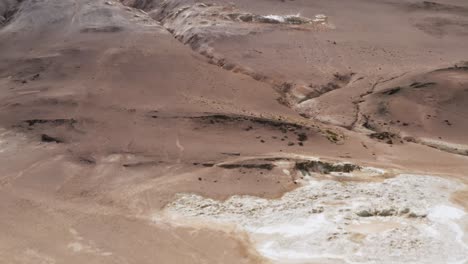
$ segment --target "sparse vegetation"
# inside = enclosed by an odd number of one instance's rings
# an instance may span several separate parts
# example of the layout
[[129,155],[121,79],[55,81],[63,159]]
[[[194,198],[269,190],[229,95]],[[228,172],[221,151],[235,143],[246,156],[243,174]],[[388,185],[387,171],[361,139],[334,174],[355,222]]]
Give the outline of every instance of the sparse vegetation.
[[297,162],[296,163],[295,168],[300,171],[308,173],[310,172],[314,172],[324,174],[328,174],[332,172],[341,172],[348,173],[352,172],[356,170],[360,170],[360,166],[348,163],[333,163],[321,161],[299,161]]

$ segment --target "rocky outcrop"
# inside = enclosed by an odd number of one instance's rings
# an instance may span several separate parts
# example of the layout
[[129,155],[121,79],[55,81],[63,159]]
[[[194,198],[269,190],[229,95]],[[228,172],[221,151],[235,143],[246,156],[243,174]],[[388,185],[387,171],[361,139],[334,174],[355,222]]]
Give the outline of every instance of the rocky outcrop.
[[4,0],[0,1],[0,26],[1,26],[7,23],[11,20],[18,9],[19,5],[22,1],[23,0]]

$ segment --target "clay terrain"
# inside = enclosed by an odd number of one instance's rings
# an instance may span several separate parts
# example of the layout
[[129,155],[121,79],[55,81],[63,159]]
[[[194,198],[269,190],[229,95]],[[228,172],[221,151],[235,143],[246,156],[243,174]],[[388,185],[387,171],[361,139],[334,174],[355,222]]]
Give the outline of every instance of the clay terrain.
[[0,0],[0,264],[114,263],[119,264],[222,264],[423,263],[468,263],[468,1],[455,0],[203,0]]

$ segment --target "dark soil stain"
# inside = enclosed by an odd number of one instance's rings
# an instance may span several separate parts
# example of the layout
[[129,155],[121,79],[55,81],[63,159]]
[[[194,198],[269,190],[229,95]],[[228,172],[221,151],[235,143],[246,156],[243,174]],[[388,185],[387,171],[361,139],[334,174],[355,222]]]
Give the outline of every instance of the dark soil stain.
[[122,27],[114,26],[107,26],[103,27],[91,27],[85,28],[80,31],[83,33],[113,33],[123,31],[123,29]]
[[411,84],[410,87],[415,88],[424,88],[435,85],[437,84],[434,82],[427,82],[425,83],[415,82]]
[[156,166],[162,163],[161,161],[143,161],[145,162],[141,162],[131,163],[124,164],[121,166],[128,168],[146,167],[151,166]]
[[468,8],[467,8],[460,6],[448,4],[444,4],[436,2],[430,1],[423,1],[421,2],[413,3],[409,5],[410,10],[413,11],[420,10],[436,12],[446,12],[462,14],[467,14],[468,12]]
[[240,153],[235,152],[237,153],[226,152],[225,152],[221,153],[221,154],[229,156],[240,156]]
[[383,94],[389,95],[393,95],[401,91],[402,88],[400,87],[396,87],[394,88],[393,88],[383,92]]
[[24,123],[31,127],[39,124],[47,124],[56,126],[65,125],[74,125],[77,121],[74,119],[31,119],[27,120],[24,120],[23,123]]
[[96,164],[96,160],[92,157],[84,157],[82,156],[78,158],[78,160],[80,163],[89,164],[87,165],[92,165]]
[[46,134],[42,134],[41,136],[41,140],[42,142],[51,143],[63,143],[64,141],[58,138],[50,136]]
[[239,168],[252,169],[271,170],[275,167],[273,164],[265,163],[262,163],[258,164],[222,164],[217,166],[219,167],[227,169],[235,169]]

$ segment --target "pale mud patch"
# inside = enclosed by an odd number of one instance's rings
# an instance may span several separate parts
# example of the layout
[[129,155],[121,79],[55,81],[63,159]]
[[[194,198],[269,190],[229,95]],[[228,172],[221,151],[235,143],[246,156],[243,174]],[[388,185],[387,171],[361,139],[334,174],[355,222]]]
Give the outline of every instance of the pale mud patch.
[[267,23],[272,23],[293,24],[310,24],[315,23],[325,25],[327,25],[328,21],[328,17],[322,14],[316,15],[314,19],[303,17],[298,13],[299,14],[289,15],[274,15],[258,16],[256,19],[257,21]]
[[434,148],[451,153],[468,156],[468,145],[449,142],[435,139],[427,138],[419,138],[419,141],[423,144],[431,147]]
[[463,184],[448,179],[432,176],[401,174],[396,177],[378,182],[340,182],[328,179],[324,180],[311,179],[303,186],[296,189],[275,200],[271,200],[248,196],[234,196],[223,202],[214,200],[191,194],[180,194],[175,201],[167,205],[161,217],[169,217],[173,219],[183,219],[184,224],[197,223],[231,225],[247,232],[257,251],[274,263],[402,263],[465,263],[468,259],[468,247],[463,241],[464,232],[461,226],[467,222],[468,217],[465,211],[450,202],[451,194],[463,188]]
[[73,237],[73,241],[68,244],[67,247],[70,250],[74,253],[77,254],[81,253],[82,254],[90,254],[97,255],[105,257],[112,256],[113,254],[112,252],[108,252],[104,251],[97,246],[94,241],[89,240],[85,240],[75,229],[70,229],[69,231]]
[[18,148],[20,144],[24,144],[26,141],[26,136],[22,134],[13,132],[13,131],[5,129],[6,128],[0,128],[0,153],[6,153],[10,151],[14,150]]

